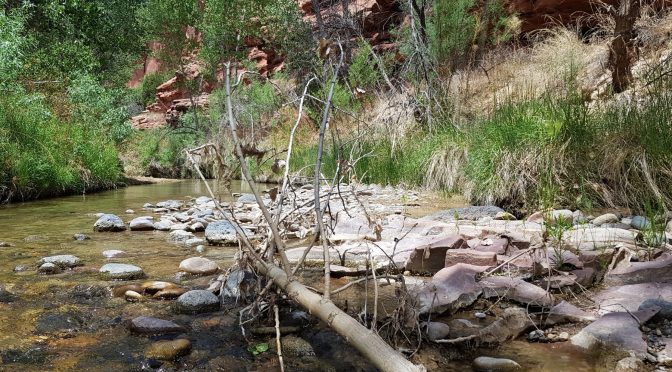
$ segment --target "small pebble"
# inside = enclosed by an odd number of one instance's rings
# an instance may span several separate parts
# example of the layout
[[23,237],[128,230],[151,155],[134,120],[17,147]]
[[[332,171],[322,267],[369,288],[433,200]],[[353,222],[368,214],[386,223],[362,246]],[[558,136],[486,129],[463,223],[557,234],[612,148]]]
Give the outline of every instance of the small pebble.
[[487,315],[485,313],[481,312],[477,312],[473,314],[475,315],[474,316],[479,319],[483,319],[487,317]]
[[196,252],[201,253],[205,252],[205,247],[203,245],[199,245],[195,248]]
[[134,210],[130,209],[129,209],[124,212],[127,214],[134,214],[135,212]]

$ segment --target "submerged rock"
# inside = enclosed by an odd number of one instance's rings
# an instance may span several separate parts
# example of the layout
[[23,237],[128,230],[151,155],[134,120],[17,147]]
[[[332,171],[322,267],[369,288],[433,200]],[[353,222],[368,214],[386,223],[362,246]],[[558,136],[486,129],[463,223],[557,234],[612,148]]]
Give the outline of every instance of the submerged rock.
[[478,340],[483,343],[488,344],[499,344],[512,339],[516,338],[528,329],[533,326],[533,322],[530,319],[525,309],[519,308],[506,308],[502,316],[496,320],[496,321],[480,330],[478,334]]
[[168,340],[158,341],[148,346],[145,352],[145,357],[163,360],[173,360],[181,356],[189,354],[192,346],[190,341],[186,339],[178,339],[176,340]]
[[129,224],[130,230],[135,231],[145,231],[154,230],[154,226],[153,217],[149,216],[138,217],[133,219]]
[[164,208],[174,210],[179,210],[183,205],[184,204],[180,201],[176,200],[168,200],[157,203],[156,206],[158,208]]
[[112,258],[121,256],[125,254],[125,252],[121,250],[106,250],[102,252],[102,255],[106,258]]
[[46,263],[50,263],[55,265],[61,268],[71,268],[83,265],[81,259],[73,255],[56,255],[52,256],[44,257],[38,261],[38,265],[42,265]]
[[84,234],[78,233],[77,233],[73,235],[73,240],[77,241],[81,241],[88,240],[91,238],[89,236]]
[[196,275],[208,275],[216,273],[219,269],[218,265],[214,262],[206,258],[200,257],[192,257],[184,260],[179,264],[179,269],[188,273]]
[[101,232],[114,232],[123,231],[127,229],[126,225],[121,218],[115,215],[111,214],[104,214],[95,222],[94,227],[94,231]]
[[523,369],[520,365],[514,361],[509,359],[500,358],[484,357],[479,357],[473,360],[473,366],[476,371],[481,371],[485,372],[494,371],[513,371]]
[[130,327],[131,331],[143,334],[156,334],[177,333],[186,332],[185,328],[171,321],[147,316],[140,316],[131,320]]
[[140,278],[144,277],[144,273],[141,268],[133,265],[128,264],[114,263],[109,263],[102,266],[99,271],[104,279],[123,280],[128,280]]
[[179,313],[193,314],[200,313],[210,312],[219,310],[220,306],[220,302],[218,297],[209,291],[205,290],[191,290],[179,296],[175,305],[175,310]]

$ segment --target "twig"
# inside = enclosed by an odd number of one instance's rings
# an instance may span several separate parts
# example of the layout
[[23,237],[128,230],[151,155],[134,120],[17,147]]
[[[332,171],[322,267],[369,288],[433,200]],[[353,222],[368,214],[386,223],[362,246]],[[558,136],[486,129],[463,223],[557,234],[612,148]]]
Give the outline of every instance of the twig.
[[249,172],[238,136],[237,131],[237,127],[233,115],[230,78],[231,68],[231,62],[225,63],[226,69],[225,83],[226,87],[226,104],[228,119],[237,156],[241,167],[241,171],[250,188],[265,219],[269,225],[280,257],[282,266],[286,273],[290,274],[290,267],[289,262],[285,253],[284,244],[278,230],[277,226],[271,216],[262,199],[254,181]]
[[330,300],[330,261],[328,245],[320,203],[320,173],[321,166],[324,143],[324,138],[326,126],[328,121],[330,108],[339,71],[343,63],[344,57],[343,47],[339,41],[340,57],[339,62],[335,69],[323,113],[319,134],[318,151],[315,172],[314,186],[315,200],[315,210],[317,222],[319,228],[319,232],[323,247],[323,254],[325,271],[324,276],[324,300]]
[[282,352],[280,327],[279,317],[279,313],[277,304],[274,304],[273,307],[275,319],[276,341],[278,359],[279,359],[280,368],[281,372],[284,372],[284,366]]
[[469,336],[454,338],[456,339],[444,339],[434,340],[433,342],[437,343],[452,344],[459,343],[467,341],[474,339],[478,337],[479,336],[474,334]]

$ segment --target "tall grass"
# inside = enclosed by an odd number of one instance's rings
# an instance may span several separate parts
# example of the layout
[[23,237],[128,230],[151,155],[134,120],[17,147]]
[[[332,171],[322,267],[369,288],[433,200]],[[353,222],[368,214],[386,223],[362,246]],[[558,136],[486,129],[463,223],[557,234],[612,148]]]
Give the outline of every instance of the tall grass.
[[39,97],[20,94],[13,94],[0,97],[0,167],[0,201],[32,199],[36,197],[86,191],[111,186],[122,176],[114,144],[96,128],[92,128],[76,123],[63,122],[54,116]]

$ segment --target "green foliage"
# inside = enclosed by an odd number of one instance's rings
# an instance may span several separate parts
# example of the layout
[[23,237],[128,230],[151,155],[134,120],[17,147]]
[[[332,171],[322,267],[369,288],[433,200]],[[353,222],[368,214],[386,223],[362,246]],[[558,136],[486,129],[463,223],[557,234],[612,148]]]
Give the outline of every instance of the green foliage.
[[375,61],[372,60],[370,46],[367,42],[362,40],[358,46],[357,52],[353,55],[351,63],[348,70],[347,81],[353,89],[357,87],[368,89],[374,87],[382,78]]
[[[9,14],[3,8],[0,12],[0,89],[6,90],[10,85],[14,83],[23,66],[24,51],[27,42],[26,38],[22,35],[24,26],[24,18],[20,13]],[[4,1],[0,1],[0,7],[4,6]]]
[[168,80],[173,74],[170,72],[158,72],[145,75],[139,85],[135,89],[138,95],[138,100],[145,106],[146,106],[152,103],[156,100],[156,88],[160,85]]
[[463,57],[468,49],[476,39],[477,22],[473,15],[469,11],[474,5],[474,0],[436,0],[433,9],[428,26],[428,34],[431,52],[438,61],[453,60],[457,60]]
[[0,199],[28,199],[42,195],[50,195],[71,192],[78,192],[110,185],[117,181],[120,176],[116,148],[95,128],[62,122],[53,116],[40,97],[17,94],[0,97],[0,156],[3,160],[0,164]]
[[269,344],[267,343],[258,343],[260,344],[251,345],[248,347],[248,351],[254,355],[256,356],[256,355],[260,354],[269,350]]
[[132,128],[128,121],[129,117],[127,109],[121,105],[123,97],[123,91],[104,88],[94,78],[89,75],[79,75],[73,79],[68,91],[69,96],[72,106],[71,116],[73,121],[90,128],[94,128],[101,133],[106,133],[110,140],[119,143],[125,140],[132,132]]

